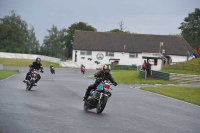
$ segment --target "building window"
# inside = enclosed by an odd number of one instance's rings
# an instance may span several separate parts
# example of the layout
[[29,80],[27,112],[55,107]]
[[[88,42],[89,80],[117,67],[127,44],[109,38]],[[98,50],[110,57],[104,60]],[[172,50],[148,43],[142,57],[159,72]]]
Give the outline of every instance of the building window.
[[114,57],[114,52],[106,52],[106,56],[110,56]]
[[136,53],[129,53],[129,58],[138,58],[138,54]]
[[92,55],[92,51],[80,51],[80,55]]

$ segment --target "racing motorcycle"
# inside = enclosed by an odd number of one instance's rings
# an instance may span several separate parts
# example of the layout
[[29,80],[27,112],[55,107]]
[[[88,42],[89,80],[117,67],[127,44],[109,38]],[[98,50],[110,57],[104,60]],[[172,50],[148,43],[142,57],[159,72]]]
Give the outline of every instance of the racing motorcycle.
[[55,74],[55,68],[53,67],[51,67],[50,70],[52,74]]
[[103,111],[106,105],[109,98],[113,94],[111,94],[110,90],[112,90],[110,86],[113,85],[110,81],[102,81],[97,87],[95,90],[91,90],[89,95],[88,99],[84,101],[84,110],[88,110],[96,108],[96,112],[99,114]]
[[[35,70],[32,70],[30,75],[28,75],[26,85],[26,90],[31,90],[32,86],[33,87],[38,76],[39,74],[40,76],[40,72],[39,71],[34,69]],[[42,72],[42,71],[41,70],[41,72]]]
[[85,71],[85,66],[82,66],[81,69],[81,71],[84,75]]

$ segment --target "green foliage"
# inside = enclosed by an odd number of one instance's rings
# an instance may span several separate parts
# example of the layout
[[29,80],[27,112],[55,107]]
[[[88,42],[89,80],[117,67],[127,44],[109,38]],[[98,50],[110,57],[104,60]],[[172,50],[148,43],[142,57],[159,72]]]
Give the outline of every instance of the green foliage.
[[181,62],[177,64],[173,65],[166,65],[162,67],[162,71],[172,73],[187,74],[196,75],[200,75],[200,58],[196,58],[185,62]]
[[67,35],[66,46],[69,50],[69,53],[68,54],[71,59],[72,56],[72,45],[74,40],[74,36],[75,30],[91,31],[97,31],[96,28],[92,27],[93,26],[86,24],[88,23],[81,22],[76,23],[72,24],[69,28],[68,26],[67,33],[68,33]]
[[71,25],[68,29],[62,28],[64,29],[58,30],[58,29],[54,24],[50,30],[47,30],[49,34],[50,35],[45,36],[44,41],[43,39],[44,44],[41,48],[41,54],[50,56],[59,58],[63,58],[66,57],[67,59],[72,57],[72,46],[74,38],[74,34],[75,30],[95,31],[96,31],[96,29],[86,23],[82,22],[78,22],[80,23],[75,23]]
[[198,45],[200,45],[200,9],[196,7],[195,12],[193,12],[188,14],[188,18],[187,16],[184,20],[184,22],[182,22],[180,27],[177,29],[181,29],[181,35],[185,38],[187,42],[191,44],[193,48],[197,49]]
[[[110,30],[109,32],[118,33],[127,33],[131,34],[130,31],[123,31],[119,29],[112,29],[114,30]],[[134,33],[132,34],[138,34],[136,33],[132,32]]]
[[19,72],[19,70],[0,70],[0,80],[3,79],[4,79],[14,74],[20,73]]
[[200,106],[200,88],[193,88],[189,87],[191,88],[181,87],[167,86],[163,86],[161,87],[150,87],[142,88],[140,89],[156,93],[167,96],[178,99],[184,101],[195,104]]
[[110,30],[109,32],[121,33],[124,32],[118,29],[112,29],[114,30]]
[[66,38],[65,36],[66,32],[66,29],[58,30],[58,29],[54,24],[50,30],[48,28],[47,30],[49,34],[48,36],[45,36],[44,41],[43,39],[44,44],[41,48],[41,54],[50,56],[59,58],[63,58],[64,54],[64,51],[66,51],[65,46],[64,47],[66,40],[65,42]]
[[[32,59],[22,59],[8,58],[0,58],[1,65],[2,64],[5,66],[25,66],[29,67],[30,64],[36,60]],[[58,68],[61,68],[58,63],[48,62],[50,61],[45,61],[41,60],[43,61],[41,62],[44,68],[45,67],[49,67],[51,63],[54,67]]]
[[149,79],[151,80],[141,79],[139,77],[139,71],[133,70],[112,70],[111,72],[113,76],[113,77],[116,81],[117,83],[122,84],[174,84],[172,83],[176,84],[178,83],[173,81],[159,80],[155,80]]
[[39,47],[39,43],[36,39],[34,31],[34,29],[31,25],[31,29],[29,31],[27,22],[21,19],[21,16],[17,15],[14,11],[10,11],[10,16],[4,16],[4,18],[0,18],[0,51],[4,52],[19,53],[38,53]]

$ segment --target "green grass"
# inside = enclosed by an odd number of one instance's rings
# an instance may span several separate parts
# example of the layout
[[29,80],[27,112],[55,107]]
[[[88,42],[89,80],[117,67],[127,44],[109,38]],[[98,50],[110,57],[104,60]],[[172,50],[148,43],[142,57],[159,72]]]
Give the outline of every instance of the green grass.
[[20,73],[19,72],[19,70],[0,70],[0,80],[3,79],[4,79],[14,74]]
[[193,88],[179,87],[169,86],[171,87],[163,86],[161,87],[152,87],[142,88],[140,89],[156,93],[170,97],[181,100],[187,102],[197,105],[199,105],[200,107],[200,88]]
[[163,66],[161,71],[171,73],[185,74],[196,75],[200,75],[200,58],[196,58],[188,61],[183,62],[173,65],[172,66],[168,65]]
[[[140,79],[139,76],[139,71],[133,70],[112,70],[111,73],[113,77],[118,84],[177,84],[180,82],[171,81],[163,80],[147,79],[148,80],[144,79]],[[95,79],[94,77],[90,77],[91,79]]]
[[[22,59],[8,58],[0,58],[0,64],[3,64],[5,66],[25,66],[29,67],[30,64],[36,60],[32,59]],[[41,62],[44,68],[45,67],[49,67],[51,63],[55,68],[61,68],[58,63],[56,63],[45,61],[41,61]]]

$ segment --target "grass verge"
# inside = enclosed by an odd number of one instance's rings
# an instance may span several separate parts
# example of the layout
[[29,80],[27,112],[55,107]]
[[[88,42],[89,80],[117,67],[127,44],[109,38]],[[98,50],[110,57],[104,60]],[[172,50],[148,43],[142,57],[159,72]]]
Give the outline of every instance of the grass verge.
[[0,80],[4,79],[14,74],[20,73],[19,72],[19,70],[0,70]]
[[[36,60],[32,59],[22,59],[8,58],[0,58],[0,62],[1,62],[0,64],[3,64],[5,66],[25,66],[29,67],[30,64]],[[45,61],[42,60],[41,62],[43,67],[50,67],[50,63],[51,64],[56,68],[63,68],[61,67],[60,67],[58,63],[56,63]]]
[[171,87],[163,86],[161,87],[152,87],[142,88],[140,89],[145,90],[147,91],[156,93],[166,96],[181,100],[186,102],[194,104],[200,106],[200,88],[193,88],[179,87],[169,86]]
[[[111,72],[112,76],[118,84],[177,84],[181,82],[179,82],[164,80],[148,79],[140,79],[139,76],[139,71],[133,70],[112,70]],[[94,77],[90,77],[91,79],[95,79]]]
[[158,80],[152,79],[154,80],[150,79],[149,80],[147,79],[148,80],[144,79],[140,79],[139,76],[139,71],[133,70],[112,70],[112,75],[114,79],[115,79],[118,84],[175,84],[179,83],[179,82],[164,80]]

